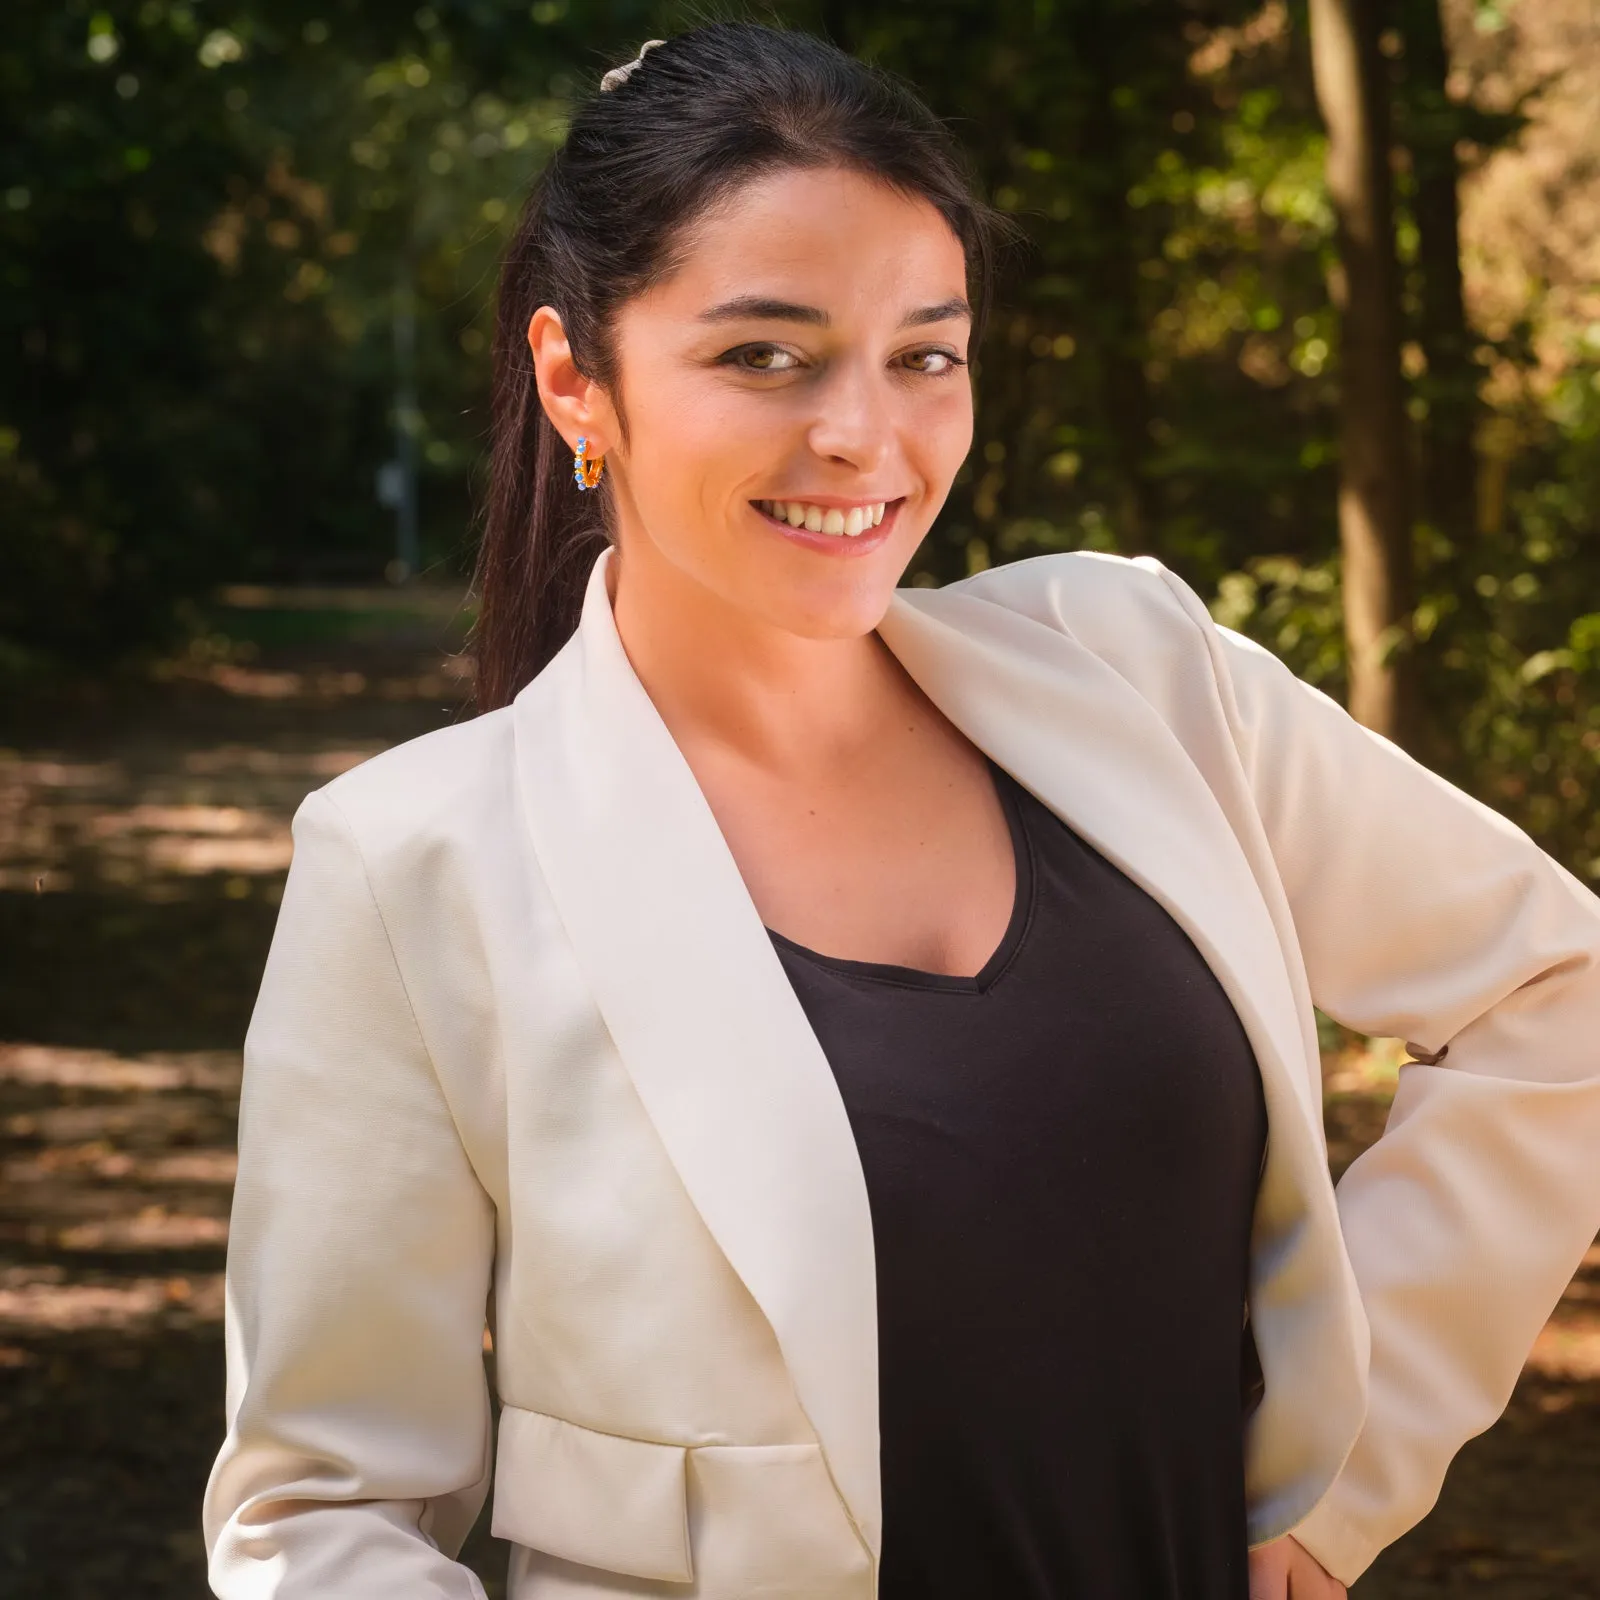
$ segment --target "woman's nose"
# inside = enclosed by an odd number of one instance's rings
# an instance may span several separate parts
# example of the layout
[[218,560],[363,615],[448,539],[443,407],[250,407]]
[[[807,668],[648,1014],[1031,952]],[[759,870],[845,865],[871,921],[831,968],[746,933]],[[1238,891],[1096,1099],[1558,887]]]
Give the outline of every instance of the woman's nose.
[[881,377],[871,372],[840,371],[836,381],[826,386],[819,411],[810,428],[809,443],[817,455],[867,474],[880,468],[893,446],[894,432],[891,408]]

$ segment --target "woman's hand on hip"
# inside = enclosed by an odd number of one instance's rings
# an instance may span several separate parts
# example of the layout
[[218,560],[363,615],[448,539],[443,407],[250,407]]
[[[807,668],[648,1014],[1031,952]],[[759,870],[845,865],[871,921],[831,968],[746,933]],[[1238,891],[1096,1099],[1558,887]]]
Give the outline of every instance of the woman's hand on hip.
[[1249,1552],[1249,1600],[1346,1600],[1348,1592],[1344,1584],[1330,1576],[1315,1558],[1291,1536],[1287,1535]]

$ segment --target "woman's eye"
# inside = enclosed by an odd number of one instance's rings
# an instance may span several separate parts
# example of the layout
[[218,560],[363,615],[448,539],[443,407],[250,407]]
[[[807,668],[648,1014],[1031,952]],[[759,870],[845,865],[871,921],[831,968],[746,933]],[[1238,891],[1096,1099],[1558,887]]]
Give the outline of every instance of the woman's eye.
[[966,364],[965,360],[951,351],[940,349],[926,349],[909,352],[900,359],[911,371],[926,375],[943,376]]
[[791,352],[780,347],[763,344],[754,344],[741,347],[726,353],[720,360],[741,370],[756,372],[771,372],[792,370],[800,364],[797,357]]

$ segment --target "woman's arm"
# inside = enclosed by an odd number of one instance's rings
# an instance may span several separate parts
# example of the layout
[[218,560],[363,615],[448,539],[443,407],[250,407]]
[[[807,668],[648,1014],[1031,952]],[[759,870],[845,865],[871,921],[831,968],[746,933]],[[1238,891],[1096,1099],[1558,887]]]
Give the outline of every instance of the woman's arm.
[[270,1595],[280,1600],[483,1600],[480,1582],[452,1559],[482,1506],[488,1483],[490,1420],[481,1346],[493,1245],[493,1209],[469,1165],[407,996],[356,842],[334,799],[321,790],[308,797],[294,819],[295,854],[245,1049],[239,1161],[227,1269],[228,1433],[205,1492],[204,1523],[212,1588],[226,1600]]
[[1405,1065],[1384,1136],[1350,1168],[1337,1190],[1343,1231],[1372,1331],[1368,1420],[1331,1492],[1293,1532],[1333,1575],[1352,1583],[1381,1549],[1428,1513],[1455,1451],[1502,1413],[1530,1348],[1600,1226],[1600,901],[1512,825],[1361,726],[1260,647],[1210,622],[1198,600],[1168,573],[1167,579],[1206,634],[1237,744],[1288,897],[1316,1002],[1334,1019],[1362,1032],[1405,1039],[1441,1063]]

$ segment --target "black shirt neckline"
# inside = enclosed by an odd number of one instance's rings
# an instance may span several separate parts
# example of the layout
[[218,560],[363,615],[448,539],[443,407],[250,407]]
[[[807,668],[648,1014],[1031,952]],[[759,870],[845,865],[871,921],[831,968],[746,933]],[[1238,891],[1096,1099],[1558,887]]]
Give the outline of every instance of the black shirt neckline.
[[1015,887],[1011,916],[998,944],[977,974],[970,976],[940,973],[896,964],[854,960],[820,953],[767,927],[767,931],[774,943],[817,966],[866,982],[906,988],[964,994],[985,994],[1004,976],[1024,944],[1035,904],[1035,875],[1032,842],[1022,816],[1015,779],[989,757],[985,760],[1007,821],[1013,852]]
[[1251,1221],[1267,1127],[1261,1080],[1243,1026],[1202,955],[1168,911],[1021,783],[995,773],[1031,844],[1031,915],[1015,915],[999,952],[969,979],[775,951],[835,1082],[857,1146],[870,1209],[876,1282],[883,1530],[880,1600],[1066,1600],[1066,1596],[1138,1596],[1142,1600],[1243,1600],[1248,1586],[1244,1456]]

